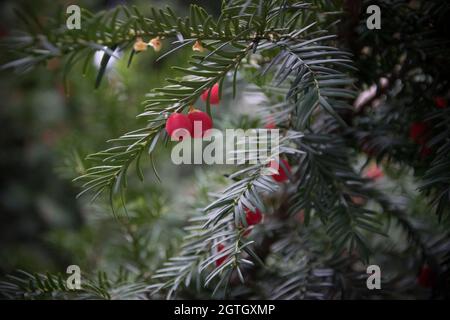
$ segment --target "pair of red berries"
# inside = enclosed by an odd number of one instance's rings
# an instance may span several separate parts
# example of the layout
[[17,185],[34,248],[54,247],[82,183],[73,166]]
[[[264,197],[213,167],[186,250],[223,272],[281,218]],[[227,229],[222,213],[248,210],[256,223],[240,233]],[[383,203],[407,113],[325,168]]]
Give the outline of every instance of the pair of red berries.
[[[165,128],[167,133],[176,140],[180,141],[185,136],[190,136],[196,138],[204,137],[206,131],[212,128],[213,124],[211,117],[206,113],[192,108],[187,115],[176,113],[171,114],[167,120]],[[219,91],[219,86],[216,82],[211,88],[206,90],[202,93],[201,98],[203,101],[207,101],[209,97],[210,104],[214,105],[218,104],[220,100]]]
[[211,117],[206,113],[202,111],[195,109],[191,109],[187,115],[180,113],[172,113],[168,118],[166,122],[165,128],[168,135],[174,139],[179,141],[183,139],[183,137],[188,136],[196,138],[202,138],[205,134],[205,132],[213,127],[213,123]]

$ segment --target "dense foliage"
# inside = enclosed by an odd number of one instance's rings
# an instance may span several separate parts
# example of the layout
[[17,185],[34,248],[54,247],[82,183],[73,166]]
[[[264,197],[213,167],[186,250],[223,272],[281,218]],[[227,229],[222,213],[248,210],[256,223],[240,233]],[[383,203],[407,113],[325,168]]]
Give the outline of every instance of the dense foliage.
[[[3,68],[24,71],[60,58],[67,88],[73,72],[92,73],[92,58],[102,52],[91,87],[118,86],[117,80],[107,79],[112,61],[125,69],[151,56],[156,64],[170,58],[173,71],[166,80],[159,79],[147,94],[135,123],[128,118],[126,133],[109,141],[109,146],[86,157],[67,155],[66,176],[73,177],[83,197],[90,194],[94,204],[87,204],[91,238],[104,235],[105,221],[116,226],[124,236],[108,243],[109,249],[122,248],[107,265],[97,264],[98,274],[84,274],[87,280],[81,291],[69,291],[61,275],[22,273],[8,276],[0,287],[1,295],[10,298],[252,298],[271,299],[436,298],[449,297],[450,238],[448,233],[450,201],[450,110],[446,105],[449,93],[449,47],[445,17],[450,9],[448,1],[349,1],[223,0],[219,17],[194,4],[185,18],[168,8],[146,10],[123,6],[93,14],[83,9],[80,31],[64,28],[65,12],[42,24],[29,12],[22,12],[26,33],[8,38],[6,45],[15,51],[15,59],[4,64]],[[280,155],[285,162],[286,177],[265,176],[266,162],[202,169],[179,189],[162,187],[170,177],[170,168],[160,172],[157,168],[168,161],[170,148],[174,145],[165,131],[166,121],[173,112],[187,113],[191,105],[200,106],[213,120],[215,128],[279,128],[281,133]],[[381,30],[366,29],[366,6],[376,3],[382,10]],[[378,264],[382,271],[382,290],[367,290],[367,265]],[[90,241],[78,235],[69,240],[81,243],[79,250],[89,250]],[[168,206],[167,197],[180,198],[176,206]],[[154,179],[143,188],[136,187],[153,174]],[[110,120],[103,117],[87,125],[91,127]],[[150,67],[141,79],[153,77]],[[128,99],[117,99],[124,109]],[[249,221],[249,212],[260,216]],[[121,109],[116,109],[116,119],[120,119]],[[127,76],[141,71],[130,69]]]

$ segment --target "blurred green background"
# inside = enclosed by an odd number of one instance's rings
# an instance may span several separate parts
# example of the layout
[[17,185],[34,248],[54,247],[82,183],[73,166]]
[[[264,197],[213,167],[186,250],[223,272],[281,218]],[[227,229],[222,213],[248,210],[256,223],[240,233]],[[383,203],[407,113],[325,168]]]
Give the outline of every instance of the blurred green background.
[[[99,89],[94,89],[96,70],[99,60],[94,60],[87,76],[82,76],[81,65],[71,72],[65,89],[62,74],[62,62],[56,59],[29,72],[18,74],[10,70],[0,71],[0,117],[2,125],[0,163],[0,277],[19,269],[35,272],[65,272],[67,265],[76,264],[86,271],[115,269],[120,266],[142,275],[148,270],[152,270],[176,248],[179,242],[176,236],[185,217],[180,215],[189,204],[189,196],[194,194],[191,181],[193,176],[200,181],[208,179],[192,167],[172,165],[169,159],[169,150],[162,148],[155,160],[160,175],[164,176],[164,183],[159,183],[151,168],[149,159],[143,159],[146,179],[143,183],[131,176],[127,194],[128,218],[116,220],[112,215],[106,198],[91,204],[88,197],[76,200],[75,196],[80,190],[70,181],[81,173],[87,165],[84,160],[85,155],[107,148],[106,141],[142,125],[135,116],[141,111],[145,93],[164,84],[164,79],[171,76],[170,66],[186,64],[188,56],[183,50],[156,63],[157,55],[150,49],[135,58],[130,68],[126,67],[127,53],[120,60],[112,62]],[[24,7],[36,13],[39,19],[57,14],[57,10],[63,10],[74,1],[43,1],[1,1],[0,37],[6,37],[21,26],[12,9]],[[107,9],[119,4],[136,5],[145,12],[151,6],[170,6],[183,15],[190,3],[198,3],[217,14],[220,8],[220,1],[180,1],[76,1],[75,4],[93,11]],[[15,58],[2,48],[0,65]],[[158,216],[178,212],[173,218],[158,220]],[[166,39],[164,51],[170,44]]]

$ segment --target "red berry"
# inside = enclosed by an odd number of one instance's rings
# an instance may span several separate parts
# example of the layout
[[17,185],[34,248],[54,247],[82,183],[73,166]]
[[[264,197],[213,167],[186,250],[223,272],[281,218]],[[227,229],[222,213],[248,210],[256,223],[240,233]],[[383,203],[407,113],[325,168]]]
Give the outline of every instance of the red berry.
[[383,177],[384,175],[384,174],[381,168],[379,168],[376,164],[372,164],[366,171],[364,176],[370,179],[377,180]]
[[212,120],[207,113],[197,110],[193,109],[195,110],[189,112],[188,117],[192,124],[194,138],[199,138],[203,137],[205,132],[210,129],[212,128],[213,124]]
[[255,225],[260,223],[262,219],[262,215],[260,211],[257,208],[255,212],[250,211],[250,209],[246,208],[245,207],[246,219],[247,225],[250,226]]
[[207,101],[209,93],[210,92],[211,92],[210,97],[210,104],[213,105],[219,104],[220,100],[219,93],[219,87],[218,83],[217,83],[213,85],[212,88],[206,90],[202,93],[201,98],[203,101]]
[[286,160],[280,158],[281,162],[282,163],[277,162],[274,160],[270,161],[269,167],[272,168],[277,169],[277,173],[276,174],[272,174],[272,178],[277,182],[284,182],[289,179],[288,178],[288,174],[290,174],[291,170],[291,168],[289,164]]
[[419,285],[425,288],[431,288],[434,282],[434,276],[433,272],[429,266],[428,265],[424,265],[421,269],[417,278],[417,281]]
[[424,122],[413,122],[410,127],[409,136],[411,139],[417,143],[422,144],[425,140],[425,136],[428,130],[428,125]]
[[187,135],[192,136],[193,127],[191,121],[187,115],[179,113],[172,113],[167,119],[165,128],[168,135],[174,139],[179,141],[183,139],[183,137]]
[[[218,267],[223,264],[223,262],[229,257],[226,255],[220,258],[215,261],[216,265],[216,267]],[[217,246],[217,252],[220,252],[224,250],[225,246],[223,244],[219,243]]]
[[446,108],[447,106],[447,100],[445,98],[441,97],[435,97],[434,99],[435,105],[437,108],[442,109]]

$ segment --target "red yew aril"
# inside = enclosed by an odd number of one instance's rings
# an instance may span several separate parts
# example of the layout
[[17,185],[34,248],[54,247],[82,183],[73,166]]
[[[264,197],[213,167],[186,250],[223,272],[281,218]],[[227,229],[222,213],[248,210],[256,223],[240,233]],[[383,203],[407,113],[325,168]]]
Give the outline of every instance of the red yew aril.
[[428,125],[424,122],[413,122],[410,127],[409,133],[409,137],[415,142],[420,144],[424,142],[426,139],[426,135],[428,131]]
[[291,172],[291,168],[289,164],[286,160],[280,158],[280,162],[276,162],[276,160],[272,160],[269,165],[270,169],[271,168],[277,169],[277,173],[273,174],[272,173],[272,178],[277,182],[284,182],[288,180],[288,176]]
[[256,208],[254,212],[247,208],[245,208],[246,218],[247,225],[250,226],[258,224],[262,221],[262,215],[260,211]]
[[166,122],[165,129],[169,136],[174,140],[181,141],[185,135],[191,136],[193,131],[192,121],[189,119],[187,115],[180,113],[172,113],[168,118]]
[[194,109],[189,112],[187,117],[188,117],[191,122],[193,130],[193,137],[196,138],[202,138],[207,130],[211,129],[213,126],[213,122],[211,118],[208,114],[204,112],[199,110]]
[[[215,261],[216,267],[218,267],[223,264],[223,262],[229,257],[226,255],[220,258]],[[220,242],[217,246],[217,252],[220,252],[224,250],[225,246],[221,243]]]
[[211,92],[210,97],[210,104],[213,105],[219,104],[220,100],[219,93],[219,84],[217,83],[213,85],[212,88],[206,90],[202,93],[201,98],[203,101],[207,101],[209,93],[210,92]]

